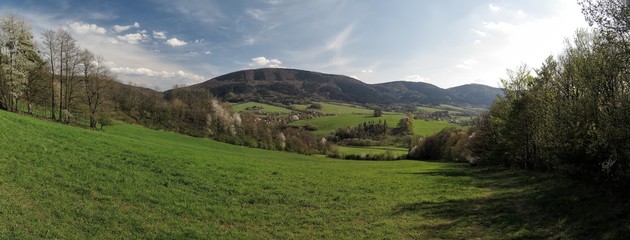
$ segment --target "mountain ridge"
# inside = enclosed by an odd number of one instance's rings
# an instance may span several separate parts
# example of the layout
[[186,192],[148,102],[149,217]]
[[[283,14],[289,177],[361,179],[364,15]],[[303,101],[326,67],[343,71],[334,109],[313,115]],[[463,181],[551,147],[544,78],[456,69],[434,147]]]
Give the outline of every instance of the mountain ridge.
[[187,88],[201,88],[209,91],[218,98],[228,101],[252,101],[261,100],[286,103],[314,101],[335,101],[364,104],[406,105],[413,104],[451,104],[488,107],[498,95],[503,94],[501,89],[479,84],[467,84],[451,88],[441,88],[429,83],[420,82],[396,81],[373,84],[369,84],[345,75],[331,74],[298,69],[276,68],[260,68],[236,71],[213,78],[204,82],[186,87]]

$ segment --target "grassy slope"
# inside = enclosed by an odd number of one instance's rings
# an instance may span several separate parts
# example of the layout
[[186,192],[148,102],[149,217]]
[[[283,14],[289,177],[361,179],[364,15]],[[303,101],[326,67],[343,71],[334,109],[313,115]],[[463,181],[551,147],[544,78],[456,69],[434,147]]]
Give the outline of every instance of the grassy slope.
[[400,155],[404,155],[408,153],[408,149],[404,148],[391,147],[387,146],[367,146],[363,147],[363,146],[359,147],[355,146],[337,146],[338,149],[341,154],[381,154],[386,152],[387,151],[391,151],[394,155],[398,156]]
[[237,112],[246,111],[247,108],[255,106],[262,107],[264,108],[260,110],[260,112],[273,113],[289,113],[293,112],[292,110],[285,108],[267,104],[255,102],[244,102],[246,103],[242,103],[236,104],[231,106],[232,110],[232,111]]
[[293,125],[300,126],[309,124],[317,127],[319,129],[313,132],[317,135],[324,136],[337,129],[346,127],[351,126],[355,126],[364,122],[370,122],[368,121],[378,122],[379,120],[386,121],[390,127],[395,127],[399,120],[405,116],[403,115],[384,115],[381,117],[373,117],[372,115],[350,114],[339,114],[341,115],[320,117],[306,120],[302,120],[290,123]]
[[[319,129],[313,133],[317,135],[324,136],[337,129],[351,126],[355,126],[362,123],[371,121],[375,122],[382,121],[387,121],[390,128],[394,128],[405,115],[399,114],[390,115],[390,114],[383,115],[382,117],[374,117],[370,115],[348,114],[343,114],[335,116],[329,116],[293,122],[292,125],[305,125],[309,124],[317,127]],[[447,127],[454,127],[461,128],[461,126],[459,125],[442,121],[436,121],[414,120],[414,133],[423,136],[434,134]]]
[[[318,103],[322,105],[321,113],[322,112],[328,114],[369,114],[369,115],[373,114],[373,110],[367,109],[362,107],[346,104],[340,104],[334,103],[336,104],[328,103]],[[295,104],[297,105],[293,105],[296,109],[307,110],[308,105],[299,105]]]
[[444,238],[448,239],[469,238],[498,239],[523,237],[530,238],[558,237],[563,238],[627,238],[630,231],[627,206],[599,196],[599,192],[568,183],[560,178],[542,174],[469,168],[465,165],[408,161],[382,162],[343,161],[245,148],[127,125],[112,126],[103,132],[79,129],[0,111],[0,207],[0,238],[19,239],[30,238],[97,239],[172,238],[394,238]]

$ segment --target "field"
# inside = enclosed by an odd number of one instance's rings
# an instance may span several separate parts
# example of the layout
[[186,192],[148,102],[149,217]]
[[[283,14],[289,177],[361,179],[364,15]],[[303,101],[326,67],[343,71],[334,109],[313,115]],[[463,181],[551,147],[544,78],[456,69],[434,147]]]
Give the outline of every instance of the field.
[[404,148],[391,147],[387,146],[368,146],[364,147],[346,146],[337,146],[338,149],[340,154],[344,155],[353,154],[381,154],[386,152],[387,151],[391,151],[395,156],[404,155],[408,153],[408,149]]
[[[293,122],[292,125],[302,126],[303,125],[311,125],[317,127],[317,130],[313,133],[320,136],[325,136],[338,129],[350,126],[355,126],[362,123],[371,121],[375,122],[382,121],[387,121],[389,127],[394,128],[405,115],[399,114],[386,114],[381,117],[374,117],[370,115],[350,114],[341,114],[336,116],[329,116]],[[461,126],[459,125],[442,121],[436,121],[414,120],[414,133],[423,136],[434,134],[447,127],[452,127],[461,128]]]
[[603,193],[552,175],[469,167],[461,164],[413,161],[375,162],[338,160],[245,148],[129,125],[115,125],[99,131],[76,128],[0,111],[0,215],[0,238],[5,239],[73,239],[204,238],[208,239],[227,238],[346,238],[442,238],[446,239],[563,238],[627,238],[630,231],[627,204],[599,195]]
[[278,113],[285,114],[293,112],[293,110],[285,108],[267,104],[255,102],[247,102],[243,103],[235,104],[231,106],[232,110],[232,111],[237,112],[247,111],[247,108],[254,107],[254,106],[261,107],[263,108],[259,110],[259,112],[270,113]]
[[[373,114],[373,110],[367,109],[362,107],[346,104],[342,104],[322,103],[324,102],[320,103],[322,107],[322,109],[318,111],[320,111],[327,114],[365,114],[369,115]],[[303,110],[307,110],[308,106],[309,105],[299,105],[297,104],[292,106],[296,109]]]

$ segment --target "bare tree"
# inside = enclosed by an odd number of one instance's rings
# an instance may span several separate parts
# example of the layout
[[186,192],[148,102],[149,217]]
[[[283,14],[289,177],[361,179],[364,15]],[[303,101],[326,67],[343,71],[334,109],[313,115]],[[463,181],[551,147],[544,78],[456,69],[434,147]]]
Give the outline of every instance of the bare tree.
[[51,119],[55,119],[55,73],[56,69],[55,67],[58,60],[59,52],[58,54],[57,33],[52,30],[47,30],[42,33],[43,40],[44,50],[43,52],[47,62],[50,67],[50,74],[51,108],[51,116],[50,114]]
[[83,76],[83,84],[85,91],[85,99],[88,106],[90,118],[90,127],[96,128],[97,122],[97,113],[100,107],[104,102],[104,95],[108,86],[107,81],[110,81],[111,75],[105,65],[103,56],[95,55],[85,48],[80,54],[80,59]]
[[57,43],[59,47],[59,71],[60,79],[59,102],[59,118],[64,119],[63,113],[64,107],[64,94],[67,93],[67,87],[63,88],[68,85],[67,81],[69,80],[70,76],[69,72],[71,68],[69,67],[73,60],[73,58],[77,56],[73,54],[76,47],[76,41],[67,31],[63,29],[59,29],[57,32]]

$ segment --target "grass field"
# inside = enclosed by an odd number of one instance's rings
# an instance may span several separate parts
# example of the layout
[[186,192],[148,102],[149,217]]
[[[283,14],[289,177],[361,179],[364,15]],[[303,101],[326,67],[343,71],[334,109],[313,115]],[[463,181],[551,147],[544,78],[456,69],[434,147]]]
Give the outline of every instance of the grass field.
[[[381,117],[374,117],[370,115],[348,114],[342,114],[335,116],[329,116],[305,120],[302,120],[291,123],[291,125],[301,126],[304,125],[311,125],[317,127],[317,131],[314,131],[314,135],[323,136],[330,134],[332,131],[349,126],[355,126],[362,123],[371,121],[375,122],[382,121],[387,121],[389,128],[395,128],[398,123],[406,115],[398,114],[392,115],[386,114]],[[460,125],[442,121],[427,121],[417,119],[419,120],[414,120],[414,133],[418,135],[423,136],[434,134],[447,127],[452,127],[461,128]]]
[[353,154],[359,155],[360,154],[382,154],[386,152],[386,151],[390,151],[396,156],[403,155],[408,153],[408,149],[404,148],[391,147],[387,146],[368,146],[364,147],[346,146],[337,146],[337,150],[338,149],[340,154],[344,155]]
[[232,239],[290,238],[295,239],[470,239],[543,238],[628,239],[630,230],[629,205],[603,196],[601,192],[554,175],[470,167],[461,164],[413,161],[378,162],[338,160],[246,148],[128,125],[107,126],[102,132],[76,128],[0,111],[0,239]]
[[[362,107],[346,104],[339,104],[325,103],[321,102],[323,103],[318,103],[322,105],[322,109],[320,111],[327,114],[364,114],[369,115],[373,114],[373,110],[367,109]],[[307,110],[308,105],[299,105],[297,104],[292,106],[296,108],[296,109],[303,110]]]
[[247,111],[247,107],[248,108],[255,106],[261,107],[263,108],[258,111],[266,113],[289,113],[293,112],[293,110],[285,108],[267,104],[255,102],[244,102],[246,103],[241,103],[232,105],[231,107],[233,112],[238,112]]
[[381,117],[373,117],[372,115],[350,114],[342,114],[334,116],[328,116],[292,122],[291,125],[300,126],[307,125],[311,125],[317,127],[317,131],[313,133],[319,136],[324,136],[330,134],[331,132],[340,128],[355,126],[364,122],[370,122],[368,121],[378,122],[379,120],[383,121],[387,121],[388,125],[393,128],[398,123],[400,119],[404,118],[404,115],[400,114],[394,115],[384,115]]
[[427,136],[432,135],[446,128],[467,128],[460,125],[443,121],[430,121],[418,119],[416,119],[413,126],[414,128],[414,134],[421,136]]

